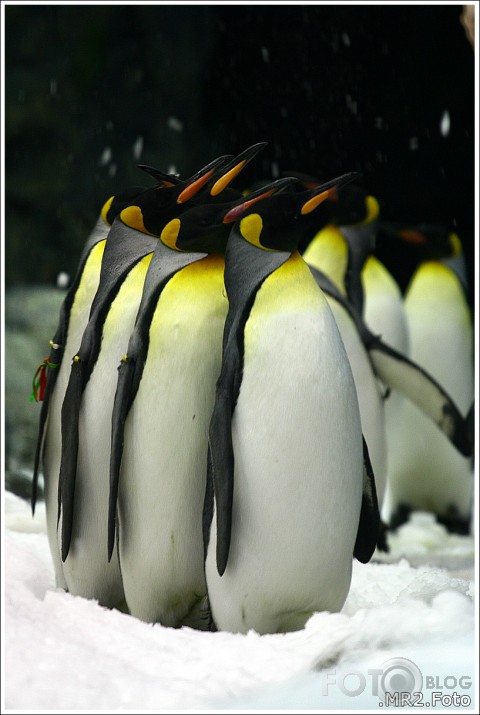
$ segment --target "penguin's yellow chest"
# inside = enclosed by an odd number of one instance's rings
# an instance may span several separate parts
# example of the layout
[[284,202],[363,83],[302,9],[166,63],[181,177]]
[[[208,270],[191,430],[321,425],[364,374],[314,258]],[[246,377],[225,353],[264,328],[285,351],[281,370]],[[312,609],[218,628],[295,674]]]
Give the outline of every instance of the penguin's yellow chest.
[[365,292],[372,296],[376,295],[391,294],[400,297],[401,295],[400,289],[390,273],[376,257],[370,255],[365,263],[361,276],[363,286]]
[[[329,311],[327,302],[305,262],[296,251],[284,264],[265,279],[257,294],[248,320],[245,327],[244,338],[245,361],[248,361],[249,351],[263,341],[267,330],[274,329],[280,343],[285,339],[287,330],[293,340],[303,341],[309,332],[309,324],[317,321],[322,312]],[[278,331],[274,326],[284,326]]]
[[305,251],[303,255],[304,260],[310,265],[323,272],[330,278],[342,295],[346,295],[345,286],[345,276],[348,264],[348,247],[344,238],[339,229],[333,226],[328,226],[318,233],[311,242]]
[[128,311],[136,309],[140,301],[147,270],[153,255],[153,252],[144,257],[130,270],[117,295],[112,303],[103,328],[103,336],[104,340],[108,340],[120,332],[118,326],[125,323],[125,317]]
[[[466,305],[462,287],[459,280],[453,271],[439,261],[430,261],[424,263],[417,270],[407,290],[406,299],[407,302],[416,301],[417,305],[421,304],[438,306],[440,302],[445,310],[450,305]],[[468,318],[468,311],[465,306],[465,317]]]
[[224,260],[222,256],[212,255],[191,264],[176,273],[166,285],[160,297],[150,328],[150,352],[169,350],[175,341],[190,343],[195,340],[195,336],[205,331],[207,321],[216,316],[224,322],[228,307],[223,278]]
[[91,250],[84,267],[79,285],[76,292],[71,311],[71,319],[79,312],[85,310],[85,305],[91,303],[92,295],[96,290],[98,286],[100,275],[102,260],[106,244],[106,240],[101,240]]

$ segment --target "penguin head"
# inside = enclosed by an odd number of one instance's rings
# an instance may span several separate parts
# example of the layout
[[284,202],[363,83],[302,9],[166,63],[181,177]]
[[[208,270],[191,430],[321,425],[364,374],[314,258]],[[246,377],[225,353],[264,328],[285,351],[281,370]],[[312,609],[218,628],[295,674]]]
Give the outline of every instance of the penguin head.
[[238,192],[229,189],[229,185],[244,167],[266,144],[262,143],[248,148],[235,158],[230,155],[220,156],[205,166],[188,179],[183,181],[152,168],[142,165],[142,169],[155,176],[158,182],[156,186],[144,191],[119,212],[119,219],[128,226],[144,233],[159,237],[167,223],[178,217],[192,206],[236,199],[242,195]]
[[157,185],[138,194],[131,202],[120,211],[118,218],[126,225],[143,233],[158,237],[159,234],[165,223],[183,210],[183,206],[189,202],[193,202],[219,166],[225,163],[225,157],[221,156],[209,163],[184,182],[176,178],[170,182],[171,175],[167,175],[154,169],[154,174],[157,179]]
[[[379,208],[378,203],[374,197],[369,196],[365,188],[358,184],[345,184],[337,189],[335,197],[336,203],[331,205],[331,222],[341,226],[367,223],[374,220],[378,216]],[[319,179],[304,173],[294,171],[294,172],[284,172],[284,175],[293,177],[298,180],[298,190],[311,190],[320,187],[324,182]]]
[[[132,186],[110,197],[104,204],[100,213],[101,217],[107,225],[111,226],[115,218],[126,208],[133,204],[136,199],[141,200],[141,196],[151,189],[141,186]],[[146,165],[139,165],[137,166],[156,179],[156,189],[175,186],[182,182],[179,177],[173,174],[168,174],[157,169]]]
[[337,201],[337,192],[343,186],[357,178],[358,174],[352,172],[305,191],[299,191],[297,177],[287,177],[281,181],[285,182],[284,189],[291,189],[275,193],[257,205],[248,205],[248,196],[245,200],[244,208],[237,206],[223,219],[228,221],[232,215],[240,217],[237,223],[237,233],[244,240],[260,249],[268,251],[296,251],[302,239],[330,221],[332,214],[332,204]]
[[[397,222],[388,222],[382,221],[378,223],[376,253],[392,273],[403,291],[407,289],[409,282],[419,265],[427,261],[440,261],[457,266],[456,272],[463,275],[465,261],[460,238],[445,225],[430,223],[408,224]],[[462,277],[462,282],[466,285],[466,277]]]
[[242,196],[232,201],[221,203],[208,203],[194,206],[166,224],[160,234],[160,239],[164,245],[174,250],[191,252],[224,253],[228,237],[233,225],[245,211],[249,210],[253,205],[263,201],[284,190],[290,184],[290,180],[278,180],[259,189],[248,195],[248,201]]
[[108,226],[112,225],[114,220],[122,210],[128,206],[139,196],[147,190],[146,187],[134,186],[126,189],[110,197],[102,206],[100,214],[103,220]]
[[395,241],[400,243],[408,251],[416,256],[417,261],[434,260],[439,260],[443,258],[451,258],[462,253],[462,247],[459,237],[446,226],[441,224],[424,223],[413,225],[407,225],[390,222],[379,222],[379,240],[383,243]]
[[243,169],[261,150],[267,146],[267,142],[259,142],[247,148],[235,157],[226,157],[231,160],[217,170],[208,183],[205,188],[204,196],[207,197],[209,202],[214,202],[225,203],[229,201],[233,201],[242,196],[241,192],[231,187],[230,185]]

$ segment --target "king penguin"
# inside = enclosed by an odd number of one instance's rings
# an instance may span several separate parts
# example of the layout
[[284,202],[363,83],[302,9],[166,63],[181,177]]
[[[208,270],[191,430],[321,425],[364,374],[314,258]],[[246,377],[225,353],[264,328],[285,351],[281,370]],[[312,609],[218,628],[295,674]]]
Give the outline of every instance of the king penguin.
[[335,188],[355,177],[350,174],[311,191],[275,195],[250,209],[236,221],[228,240],[225,258],[225,283],[229,306],[223,337],[222,363],[209,432],[208,478],[204,512],[207,587],[213,619],[218,629],[244,633],[253,628],[260,634],[299,630],[316,610],[338,611],[344,604],[350,585],[353,554],[366,563],[372,556],[377,541],[379,518],[374,479],[362,433],[355,384],[345,348],[327,300],[297,249],[299,241],[311,228],[312,211],[331,196]]
[[234,176],[238,164],[244,165],[264,144],[249,148],[232,162],[231,157],[222,157],[210,163],[187,181],[158,190],[154,188],[140,196],[119,214],[107,239],[99,286],[81,343],[72,363],[71,373],[62,407],[62,448],[59,483],[59,533],[64,575],[69,589],[74,594],[96,599],[103,605],[125,609],[123,588],[117,554],[108,562],[107,555],[108,506],[110,445],[110,426],[116,385],[117,367],[120,357],[125,354],[140,302],[146,274],[158,242],[158,227],[177,217],[199,198],[211,179],[220,182],[222,190],[228,186],[225,175]]
[[[158,195],[163,191],[167,192],[179,183],[175,178],[169,176],[166,183],[160,180],[154,189],[144,189],[140,191],[131,191],[110,198],[102,208],[101,218],[108,228],[95,233],[87,243],[83,253],[78,274],[78,284],[74,283],[67,296],[65,304],[69,301],[70,311],[62,310],[59,328],[53,342],[57,345],[62,357],[66,354],[69,360],[62,359],[55,384],[47,385],[48,422],[46,423],[43,458],[45,481],[47,528],[52,556],[55,566],[57,585],[67,590],[75,590],[76,579],[83,579],[82,572],[69,579],[62,560],[62,546],[59,540],[61,533],[59,529],[59,493],[61,465],[67,452],[71,456],[72,462],[76,464],[76,451],[71,450],[71,441],[67,442],[63,435],[66,419],[69,430],[78,424],[77,420],[68,425],[68,412],[64,407],[71,383],[71,357],[76,355],[95,309],[108,306],[108,291],[102,290],[100,286],[105,286],[106,278],[110,277],[110,291],[119,277],[112,268],[111,245],[117,243],[119,228],[123,225],[118,218],[119,214],[127,208],[133,200],[137,202],[147,201],[152,192]],[[111,567],[111,587],[107,576],[106,585],[99,595],[99,602],[123,608],[122,591],[118,573]],[[128,247],[132,232],[128,228],[126,256],[129,260],[144,240],[156,240],[137,231],[137,249],[134,239]],[[74,403],[71,415],[78,415],[77,407]],[[96,598],[96,590],[86,591]],[[111,247],[107,251],[107,241]]]
[[[364,433],[368,444],[376,479],[378,499],[381,508],[384,500],[390,468],[389,445],[392,456],[397,450],[398,425],[403,418],[403,401],[407,397],[445,436],[462,456],[471,456],[473,448],[472,425],[447,389],[426,369],[384,340],[384,335],[376,332],[381,330],[394,345],[403,346],[408,339],[408,327],[395,282],[388,270],[372,254],[375,238],[368,233],[378,216],[378,204],[373,197],[366,197],[366,221],[357,226],[330,226],[318,233],[303,254],[320,285],[324,289],[338,324],[350,361],[356,384]],[[384,308],[383,319],[379,320],[375,303],[381,303]],[[386,548],[383,527],[378,546]],[[392,408],[385,413],[385,396],[392,402]],[[325,275],[333,282],[334,286],[325,287]],[[368,314],[370,327],[362,317],[362,312]],[[340,204],[336,212],[345,211]],[[365,309],[370,301],[371,311]]]
[[[127,604],[130,614],[145,621],[176,627],[184,625],[202,629],[210,627],[206,602],[202,531],[202,512],[205,489],[208,429],[214,399],[215,383],[220,369],[222,332],[228,305],[223,284],[224,250],[230,226],[223,222],[224,215],[245,198],[241,197],[226,204],[207,204],[192,208],[165,226],[147,274],[141,303],[126,355],[121,363],[112,419],[111,486],[109,521],[109,556],[114,551],[115,526],[118,537],[118,553]],[[249,201],[259,200],[283,185],[278,183],[249,196]]]
[[[473,402],[473,322],[466,295],[467,288],[464,257],[459,237],[443,226],[425,224],[417,226],[389,228],[400,238],[416,248],[419,263],[407,287],[404,300],[410,337],[410,357],[427,370],[449,391],[461,411],[466,414]],[[404,403],[402,421],[398,423],[385,509],[385,517],[393,529],[408,519],[409,513],[415,509],[433,513],[449,530],[463,534],[469,533],[471,526],[473,494],[473,468],[471,459],[458,452],[435,428],[414,405]]]
[[107,238],[98,288],[93,301],[88,322],[73,360],[61,412],[61,454],[58,484],[58,545],[63,563],[63,571],[68,590],[76,595],[97,599],[102,605],[125,609],[124,595],[117,555],[108,563],[106,547],[107,542],[110,426],[116,380],[116,368],[120,356],[125,352],[141,298],[146,272],[158,240],[155,230],[159,221],[167,222],[184,210],[188,203],[195,199],[219,166],[224,165],[229,157],[221,157],[206,166],[185,182],[173,182],[168,186],[156,187],[144,192],[119,213]]
[[[308,265],[324,274],[332,281],[339,292],[348,302],[352,310],[361,318],[364,312],[365,299],[363,277],[364,268],[370,274],[369,259],[374,247],[375,224],[378,213],[378,204],[375,198],[358,189],[354,193],[348,185],[337,197],[338,220],[317,232],[304,251],[303,256]],[[357,389],[363,432],[367,442],[375,476],[378,500],[381,507],[385,490],[387,471],[387,449],[384,400],[385,390],[374,372],[367,349],[363,343],[354,320],[343,304],[327,293],[327,298],[338,326],[349,358]],[[354,199],[363,203],[364,219],[356,223],[341,223],[343,218],[347,218]]]
[[37,484],[40,470],[43,471],[45,483],[45,495],[47,518],[47,530],[55,571],[56,587],[66,588],[57,541],[57,492],[59,463],[61,450],[61,429],[60,425],[61,407],[67,384],[70,370],[69,362],[63,360],[64,355],[71,356],[80,340],[87,323],[90,310],[99,283],[102,260],[108,233],[117,214],[127,206],[134,197],[145,191],[145,187],[132,187],[109,198],[103,206],[96,224],[83,248],[76,274],[61,306],[58,326],[50,345],[45,389],[42,402],[34,464],[32,487],[32,510],[34,514],[37,495]]

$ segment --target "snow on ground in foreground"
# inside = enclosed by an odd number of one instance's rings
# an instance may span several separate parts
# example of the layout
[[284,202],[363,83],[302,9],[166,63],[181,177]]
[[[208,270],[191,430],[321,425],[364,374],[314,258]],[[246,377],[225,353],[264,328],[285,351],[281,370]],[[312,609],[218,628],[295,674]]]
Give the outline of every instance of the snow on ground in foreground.
[[98,604],[55,589],[45,525],[44,504],[39,504],[33,520],[28,503],[5,491],[4,567],[4,708],[10,710],[78,711],[206,710],[255,709],[346,710],[379,708],[379,689],[403,682],[419,688],[418,670],[424,701],[430,700],[433,690],[452,697],[453,692],[472,698],[472,707],[455,709],[474,711],[472,679],[475,669],[474,538],[448,535],[428,514],[418,514],[391,539],[391,552],[363,565],[355,560],[351,589],[342,613],[315,613],[301,632],[277,635],[205,633],[185,628],[178,630],[147,624],[122,613],[101,608]]

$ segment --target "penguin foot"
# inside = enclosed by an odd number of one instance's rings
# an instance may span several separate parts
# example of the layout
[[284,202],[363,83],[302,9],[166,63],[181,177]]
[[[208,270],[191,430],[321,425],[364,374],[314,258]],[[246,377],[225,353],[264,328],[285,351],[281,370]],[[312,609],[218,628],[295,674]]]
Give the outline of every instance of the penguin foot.
[[218,629],[214,621],[211,609],[209,599],[207,594],[202,601],[201,610],[200,608],[202,623],[206,626],[201,629],[206,630],[212,632],[217,632]]
[[210,606],[208,595],[206,595],[197,600],[182,621],[181,626],[185,626],[204,631],[217,632],[217,628],[214,622]]

